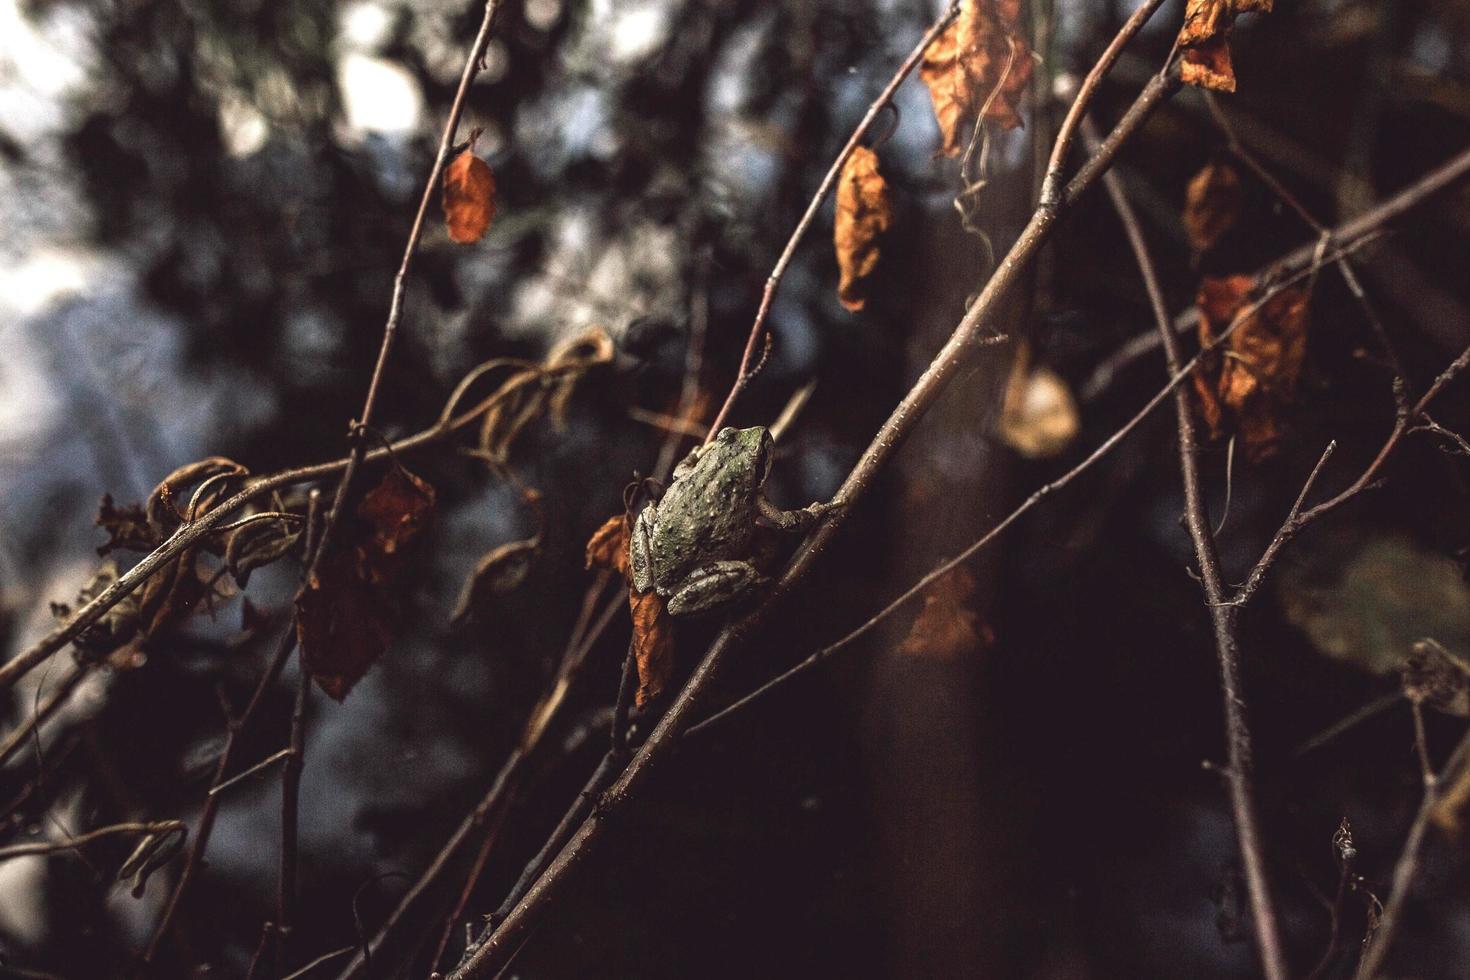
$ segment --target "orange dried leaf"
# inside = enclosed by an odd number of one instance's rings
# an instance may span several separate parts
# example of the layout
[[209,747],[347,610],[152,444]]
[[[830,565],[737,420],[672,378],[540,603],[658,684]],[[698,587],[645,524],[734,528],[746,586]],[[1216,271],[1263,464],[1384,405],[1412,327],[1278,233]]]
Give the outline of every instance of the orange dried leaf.
[[653,591],[641,594],[629,587],[629,600],[632,623],[632,644],[639,681],[635,701],[640,708],[663,693],[672,675],[675,661],[672,622],[666,610],[664,599]]
[[1248,12],[1270,13],[1273,0],[1187,0],[1184,21],[1176,42],[1183,51],[1181,62],[1181,78],[1184,83],[1225,92],[1235,92],[1236,84],[1229,46],[1229,37],[1236,15]]
[[494,177],[488,165],[475,155],[472,148],[467,148],[446,167],[443,178],[443,204],[449,236],[455,243],[468,244],[477,242],[488,228],[496,212]]
[[929,90],[942,137],[940,155],[955,157],[961,153],[969,141],[974,121],[981,114],[1005,130],[1022,125],[1016,106],[1029,83],[1034,66],[1027,45],[1014,31],[1020,5],[1013,0],[965,0],[957,19],[928,47],[920,66],[920,77]]
[[899,649],[899,653],[914,656],[952,658],[973,653],[994,641],[993,633],[968,606],[975,587],[974,575],[963,566],[958,566],[933,584],[925,598],[924,605]]
[[628,523],[626,515],[620,514],[610,518],[593,533],[586,546],[586,568],[590,570],[596,568],[613,570],[626,579],[629,575]]
[[[1258,309],[1249,313],[1224,344],[1195,375],[1195,387],[1201,398],[1202,413],[1215,436],[1233,430],[1239,433],[1248,458],[1257,462],[1272,455],[1278,448],[1284,416],[1294,397],[1306,349],[1308,293],[1298,286],[1280,291]],[[1247,275],[1222,278],[1206,277],[1201,284],[1198,300],[1200,315],[1199,334],[1202,347],[1211,344],[1250,306],[1254,280]]]
[[1196,250],[1205,251],[1214,246],[1237,221],[1243,202],[1244,194],[1239,174],[1226,162],[1212,162],[1204,167],[1192,178],[1187,187],[1183,222],[1191,243]]
[[879,258],[878,239],[891,227],[892,215],[885,181],[878,170],[877,156],[870,148],[858,146],[844,164],[837,188],[834,239],[840,274],[839,299],[849,311],[859,311],[865,306],[864,283],[875,269]]

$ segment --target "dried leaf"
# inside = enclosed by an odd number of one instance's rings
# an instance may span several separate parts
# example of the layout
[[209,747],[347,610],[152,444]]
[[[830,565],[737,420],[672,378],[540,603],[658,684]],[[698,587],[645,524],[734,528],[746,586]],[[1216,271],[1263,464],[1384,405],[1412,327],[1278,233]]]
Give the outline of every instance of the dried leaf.
[[1183,51],[1181,62],[1181,78],[1184,83],[1220,91],[1234,92],[1236,85],[1228,39],[1236,16],[1248,12],[1269,13],[1272,8],[1272,0],[1187,0],[1184,21],[1176,42]]
[[358,503],[352,522],[342,529],[339,544],[324,558],[297,598],[297,630],[303,663],[324,692],[340,702],[388,648],[399,618],[396,588],[403,576],[405,551],[421,533],[432,515],[435,497],[432,486],[397,465]]
[[626,514],[620,514],[610,518],[593,533],[586,546],[586,566],[588,570],[599,568],[615,571],[626,580],[630,576],[629,557],[629,529]]
[[840,274],[839,298],[845,308],[854,312],[863,309],[866,299],[864,292],[865,280],[873,273],[879,258],[878,238],[892,225],[892,214],[885,180],[879,172],[876,154],[869,147],[857,146],[844,165],[837,186],[834,238]]
[[1441,795],[1431,810],[1431,819],[1447,834],[1457,839],[1464,833],[1467,815],[1470,811],[1470,767],[1461,771],[1457,779]]
[[[1248,458],[1256,462],[1271,456],[1279,447],[1282,419],[1293,400],[1306,349],[1308,294],[1304,288],[1290,287],[1277,293],[1236,328],[1220,351],[1215,352],[1193,377],[1204,417],[1216,437],[1228,431],[1238,431]],[[1199,333],[1201,346],[1212,344],[1249,305],[1255,282],[1249,275],[1221,278],[1205,277],[1197,297],[1200,311]]]
[[285,520],[254,520],[233,530],[228,534],[224,557],[226,567],[241,589],[246,588],[251,572],[272,563],[289,554],[302,533]]
[[498,546],[482,557],[463,586],[454,611],[451,616],[451,623],[463,622],[475,608],[491,596],[513,591],[523,584],[540,549],[540,536],[509,542]]
[[1027,458],[1047,458],[1063,452],[1075,438],[1080,428],[1080,418],[1076,402],[1067,384],[1053,371],[1045,367],[1039,367],[1027,373],[1019,373],[1013,377],[1008,388],[999,428],[1000,438]]
[[965,566],[958,566],[931,585],[923,605],[898,653],[913,656],[951,658],[972,654],[994,642],[993,633],[968,606],[975,587],[974,575]]
[[364,496],[356,509],[357,518],[364,523],[369,535],[357,545],[366,580],[376,582],[386,581],[396,576],[401,555],[425,527],[432,514],[435,500],[434,490],[428,483],[401,467],[395,466],[390,469],[381,482]]
[[672,622],[666,610],[664,599],[653,591],[642,594],[629,587],[629,599],[632,622],[632,644],[639,680],[635,703],[641,707],[660,696],[666,688],[673,672],[675,657]]
[[97,549],[98,556],[105,556],[118,549],[143,552],[151,551],[161,542],[161,536],[150,524],[142,506],[137,504],[117,506],[110,494],[103,494],[95,524],[108,532],[109,540]]
[[[205,512],[225,494],[232,478],[247,476],[249,472],[247,468],[225,457],[210,457],[181,467],[172,472],[160,482],[148,499],[145,509],[150,523],[163,537],[170,533],[185,520]],[[207,491],[196,500],[182,500],[184,490],[197,485],[201,487],[209,481]],[[185,513],[192,508],[193,514]]]
[[469,244],[479,241],[489,226],[495,214],[495,181],[489,166],[474,154],[473,147],[468,147],[445,168],[443,179],[443,205],[449,237],[456,243]]
[[920,77],[929,89],[942,137],[940,156],[959,156],[969,142],[973,122],[981,113],[1004,130],[1022,125],[1017,106],[1030,81],[1034,65],[1027,44],[1014,32],[1020,5],[1013,0],[996,3],[985,0],[965,0],[957,18],[929,47],[920,66]]
[[613,340],[602,327],[595,326],[555,345],[543,363],[524,368],[512,374],[503,381],[495,396],[495,402],[486,412],[481,422],[480,449],[493,460],[503,463],[508,457],[512,445],[527,425],[548,413],[559,430],[563,428],[570,399],[576,387],[591,369],[611,362],[614,354]]
[[313,577],[297,598],[297,634],[304,665],[324,692],[340,702],[385,652],[392,638],[397,617],[395,607],[380,590],[364,580],[354,555],[344,550],[336,550],[329,553],[319,564]]
[[1214,246],[1237,221],[1243,204],[1244,194],[1239,174],[1230,164],[1222,161],[1209,163],[1193,177],[1187,187],[1183,222],[1191,244],[1198,251],[1205,251]]

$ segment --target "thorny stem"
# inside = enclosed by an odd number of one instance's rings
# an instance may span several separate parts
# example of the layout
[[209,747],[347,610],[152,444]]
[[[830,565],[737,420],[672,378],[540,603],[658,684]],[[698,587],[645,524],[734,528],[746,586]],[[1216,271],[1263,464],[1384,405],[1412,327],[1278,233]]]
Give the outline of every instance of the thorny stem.
[[756,360],[764,333],[764,325],[776,292],[800,242],[812,224],[841,172],[842,168],[877,118],[890,103],[896,91],[922,59],[931,44],[948,26],[959,12],[960,0],[954,0],[920,40],[867,111],[831,165],[782,251],[766,282],[756,316],[750,330],[735,380],[706,437],[706,445],[721,429],[739,396],[755,374]]
[[[1178,385],[1173,392],[1181,473],[1185,498],[1185,523],[1194,547],[1201,585],[1212,621],[1224,703],[1228,766],[1224,773],[1243,865],[1257,946],[1264,974],[1270,980],[1285,980],[1289,973],[1267,875],[1252,781],[1252,748],[1242,676],[1236,622],[1238,610],[1227,602],[1215,536],[1204,497],[1197,456],[1199,447],[1188,390]],[[1154,263],[1137,217],[1116,174],[1109,171],[1103,179],[1139,267],[1171,376],[1181,373],[1182,358],[1179,341],[1174,333]]]
[[687,683],[623,773],[602,796],[602,805],[593,811],[499,927],[488,933],[469,957],[451,976],[457,980],[493,976],[527,935],[534,921],[552,904],[587,857],[605,825],[604,815],[632,796],[669,755],[681,731],[693,721],[730,651],[763,623],[774,603],[796,587],[879,473],[930,406],[980,345],[1001,303],[1047,239],[1060,213],[1088,189],[1111,163],[1123,145],[1137,133],[1146,119],[1179,85],[1177,73],[1153,76],[1100,149],[1070,182],[1062,206],[1038,209],[935,359],[883,425],[834,498],[840,506],[826,516],[800,548],[774,588],[750,613],[725,627]]

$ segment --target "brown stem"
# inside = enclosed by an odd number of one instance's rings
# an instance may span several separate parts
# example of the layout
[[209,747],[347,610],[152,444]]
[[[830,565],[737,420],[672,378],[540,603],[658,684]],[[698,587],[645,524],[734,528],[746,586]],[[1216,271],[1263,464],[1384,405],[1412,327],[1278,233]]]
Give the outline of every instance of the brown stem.
[[764,325],[775,294],[800,242],[810,227],[846,162],[878,116],[890,102],[897,89],[923,58],[924,53],[955,17],[960,7],[959,0],[954,0],[913,49],[875,101],[871,104],[847,142],[834,160],[787,242],[766,282],[756,316],[750,330],[735,381],[706,436],[707,444],[720,430],[739,396],[756,372],[754,368],[764,333]]
[[[1285,980],[1289,973],[1269,884],[1252,782],[1252,748],[1242,676],[1236,623],[1237,609],[1227,601],[1215,537],[1204,496],[1197,458],[1198,442],[1188,390],[1179,385],[1173,392],[1181,473],[1185,498],[1185,523],[1194,548],[1206,605],[1212,620],[1224,704],[1228,765],[1224,773],[1245,877],[1258,951],[1267,980]],[[1136,215],[1116,173],[1105,174],[1104,182],[1139,266],[1171,376],[1179,375],[1182,365],[1181,347],[1172,327],[1156,270]]]
[[26,856],[42,855],[69,851],[96,840],[121,834],[148,835],[158,835],[168,833],[176,833],[184,828],[183,821],[170,820],[155,822],[130,822],[103,827],[58,841],[39,841],[0,847],[0,862]]
[[[219,793],[206,795],[183,869],[141,961],[145,967],[154,961],[171,927],[185,895],[200,869],[222,797]],[[287,626],[243,713],[236,719],[230,719],[228,736],[211,784],[216,787],[223,782],[232,762],[241,732],[247,729],[251,721],[280,674],[295,645],[296,632],[293,620]]]

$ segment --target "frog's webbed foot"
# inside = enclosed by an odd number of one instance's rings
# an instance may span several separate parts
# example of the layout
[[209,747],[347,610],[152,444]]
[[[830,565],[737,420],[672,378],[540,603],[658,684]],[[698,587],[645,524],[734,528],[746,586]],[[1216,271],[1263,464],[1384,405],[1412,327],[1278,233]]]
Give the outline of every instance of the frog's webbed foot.
[[844,505],[836,502],[814,503],[806,507],[787,511],[781,510],[761,495],[757,500],[757,506],[761,517],[775,527],[781,530],[791,532],[804,532],[831,514],[840,511]]

